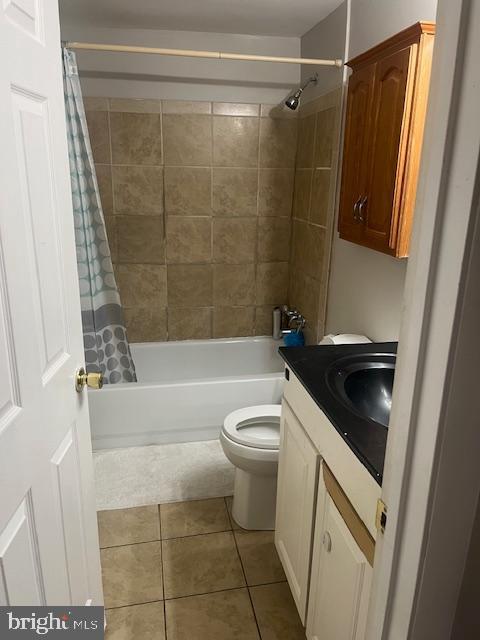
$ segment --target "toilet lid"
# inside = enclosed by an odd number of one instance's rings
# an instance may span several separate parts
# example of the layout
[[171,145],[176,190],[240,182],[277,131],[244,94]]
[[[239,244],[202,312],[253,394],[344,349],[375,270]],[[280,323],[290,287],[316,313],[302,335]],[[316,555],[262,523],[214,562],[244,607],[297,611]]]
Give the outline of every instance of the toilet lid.
[[260,405],[245,408],[234,411],[227,416],[224,421],[223,431],[226,436],[235,442],[247,446],[264,449],[278,449],[280,440],[280,421],[281,405]]

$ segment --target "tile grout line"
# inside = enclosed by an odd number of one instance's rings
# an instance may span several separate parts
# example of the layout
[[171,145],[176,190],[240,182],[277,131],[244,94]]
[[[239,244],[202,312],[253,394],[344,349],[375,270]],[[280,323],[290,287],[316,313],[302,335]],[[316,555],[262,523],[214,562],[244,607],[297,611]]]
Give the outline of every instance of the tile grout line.
[[160,538],[161,560],[162,589],[163,600],[164,622],[164,630],[165,640],[167,640],[167,616],[165,600],[165,586],[164,563],[163,553],[162,528],[161,509],[161,505],[159,504],[157,505],[158,511],[159,524]]
[[240,552],[235,534],[233,530],[233,536],[237,554],[239,558],[242,571],[244,578],[248,596],[250,603],[255,622],[256,628],[257,628],[258,636],[260,640],[262,638],[259,624],[255,610],[252,597],[251,595],[246,573],[243,562]]

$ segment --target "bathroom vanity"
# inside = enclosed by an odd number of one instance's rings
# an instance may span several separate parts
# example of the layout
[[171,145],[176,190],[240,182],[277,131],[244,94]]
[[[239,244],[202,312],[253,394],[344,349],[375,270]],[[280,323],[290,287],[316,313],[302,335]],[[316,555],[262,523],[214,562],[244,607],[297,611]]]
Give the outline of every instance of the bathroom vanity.
[[364,637],[377,529],[376,523],[377,507],[380,496],[387,427],[376,420],[385,418],[379,405],[386,402],[393,383],[396,343],[317,346],[298,348],[281,348],[280,352],[286,363],[284,392],[282,407],[275,543],[302,622],[306,627],[308,640],[353,638],[360,640]]

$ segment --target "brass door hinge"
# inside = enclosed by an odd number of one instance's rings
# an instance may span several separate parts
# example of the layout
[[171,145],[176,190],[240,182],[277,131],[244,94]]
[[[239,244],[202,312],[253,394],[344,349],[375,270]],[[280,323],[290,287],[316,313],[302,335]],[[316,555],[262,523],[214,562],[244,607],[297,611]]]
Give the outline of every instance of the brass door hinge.
[[378,499],[377,504],[376,516],[375,521],[376,527],[379,532],[384,533],[387,521],[387,507],[385,503],[380,499]]

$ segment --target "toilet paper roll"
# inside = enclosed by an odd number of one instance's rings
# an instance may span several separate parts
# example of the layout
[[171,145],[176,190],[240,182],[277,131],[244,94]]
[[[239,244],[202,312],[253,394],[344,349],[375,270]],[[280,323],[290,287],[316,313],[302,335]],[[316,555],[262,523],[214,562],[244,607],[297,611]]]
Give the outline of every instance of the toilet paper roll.
[[352,334],[328,334],[318,343],[321,345],[350,344],[370,343],[372,341],[364,335]]

